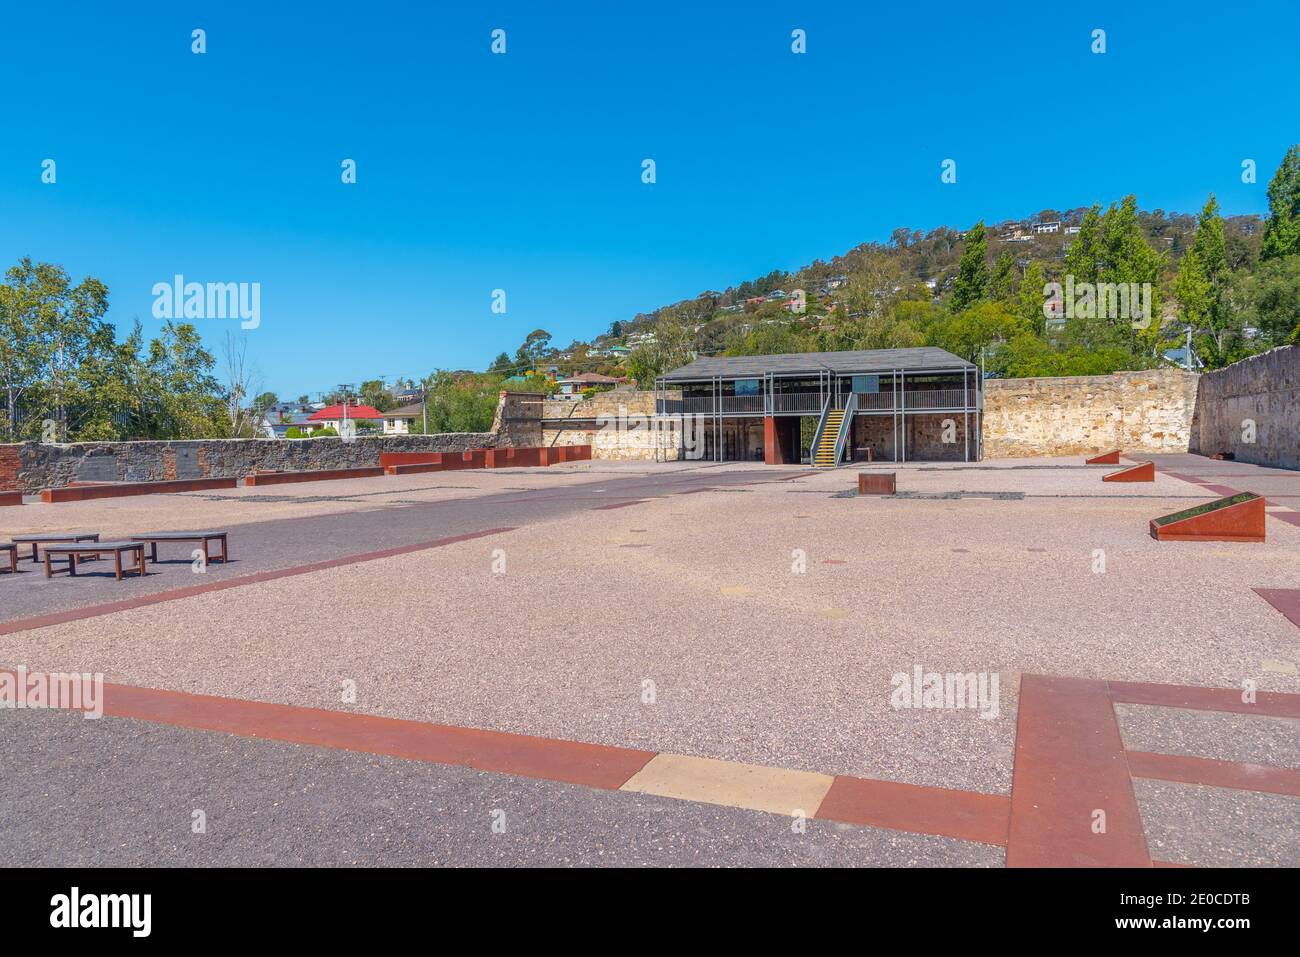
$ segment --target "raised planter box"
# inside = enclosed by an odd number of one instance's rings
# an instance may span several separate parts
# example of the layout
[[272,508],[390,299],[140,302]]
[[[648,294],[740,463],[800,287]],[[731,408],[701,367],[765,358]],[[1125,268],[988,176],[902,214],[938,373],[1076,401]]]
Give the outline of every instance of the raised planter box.
[[1253,493],[1243,492],[1152,520],[1149,527],[1151,536],[1160,541],[1204,541],[1265,542],[1265,499]]
[[1120,465],[1120,450],[1112,450],[1087,459],[1086,458],[1085,465]]
[[19,505],[23,504],[22,493],[19,491],[0,491],[0,506],[6,506]]
[[249,475],[244,480],[247,486],[257,486],[361,478],[381,476],[385,474],[384,468],[379,466],[329,470],[281,472],[260,472]]
[[177,480],[149,482],[128,482],[96,485],[86,484],[43,489],[40,494],[42,502],[54,503],[155,494],[160,494],[234,488],[238,485],[236,478],[211,478],[207,479]]
[[1103,476],[1103,482],[1153,482],[1155,474],[1154,462],[1147,462],[1138,464]]
[[896,491],[896,473],[875,473],[861,472],[858,476],[858,495],[893,495]]

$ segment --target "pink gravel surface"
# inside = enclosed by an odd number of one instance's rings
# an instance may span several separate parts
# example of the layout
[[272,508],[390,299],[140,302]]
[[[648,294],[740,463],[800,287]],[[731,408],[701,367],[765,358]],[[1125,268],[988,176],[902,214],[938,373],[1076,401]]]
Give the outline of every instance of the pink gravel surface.
[[[1256,587],[1300,587],[1300,529],[1271,519],[1266,544],[1157,543],[1146,533],[1149,518],[1189,505],[1194,486],[1159,474],[1155,483],[1117,487],[1099,480],[1105,469],[934,471],[900,467],[899,489],[1026,492],[1022,501],[831,497],[857,483],[853,469],[688,495],[665,495],[624,509],[588,511],[472,541],[0,637],[0,662],[45,670],[101,671],[112,681],[427,720],[783,766],[996,792],[1009,790],[1018,675],[1025,672],[1226,687],[1254,678],[1262,690],[1300,692],[1300,680],[1275,665],[1297,660],[1295,627],[1250,590]],[[969,710],[893,709],[890,677],[919,665],[927,672],[985,672],[999,675],[999,714],[988,720]],[[546,476],[546,482],[593,482],[638,471],[596,468]],[[499,492],[503,476],[463,473],[457,480]],[[347,680],[357,683],[357,704],[341,701]]]

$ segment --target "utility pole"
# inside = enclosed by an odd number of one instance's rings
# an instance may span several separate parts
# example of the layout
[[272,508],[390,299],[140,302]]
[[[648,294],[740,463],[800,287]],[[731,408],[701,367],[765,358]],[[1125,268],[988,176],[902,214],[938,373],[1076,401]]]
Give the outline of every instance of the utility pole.
[[1186,332],[1185,368],[1187,372],[1192,372],[1192,327],[1188,325]]

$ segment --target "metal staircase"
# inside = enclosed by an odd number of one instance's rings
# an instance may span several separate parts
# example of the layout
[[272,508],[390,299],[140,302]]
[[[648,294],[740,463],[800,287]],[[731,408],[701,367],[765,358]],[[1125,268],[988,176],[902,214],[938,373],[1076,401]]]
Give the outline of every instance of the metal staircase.
[[833,408],[833,397],[828,399],[812,443],[812,466],[818,468],[834,468],[840,463],[852,426],[853,417],[856,410],[856,394],[850,392],[843,408]]

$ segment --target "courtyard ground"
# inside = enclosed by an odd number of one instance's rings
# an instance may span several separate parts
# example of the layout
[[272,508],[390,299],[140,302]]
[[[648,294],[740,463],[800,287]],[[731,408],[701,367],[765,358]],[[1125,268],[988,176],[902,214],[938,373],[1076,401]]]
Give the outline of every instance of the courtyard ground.
[[[48,581],[33,563],[0,578],[0,668],[104,674],[107,716],[95,722],[65,712],[0,710],[0,827],[7,864],[1055,864],[1294,865],[1300,858],[1300,473],[1190,456],[1158,456],[1155,483],[1111,484],[1077,458],[867,467],[898,472],[899,497],[857,497],[857,467],[824,472],[749,464],[584,462],[544,469],[466,471],[0,509],[0,542],[23,532],[87,529],[107,538],[155,530],[229,529],[232,562],[195,568],[187,546],[166,546],[147,578],[116,581],[94,564]],[[1158,543],[1148,536],[1149,519],[1241,489],[1269,498],[1266,543]],[[993,697],[982,708],[898,706],[915,673],[982,675]]]

